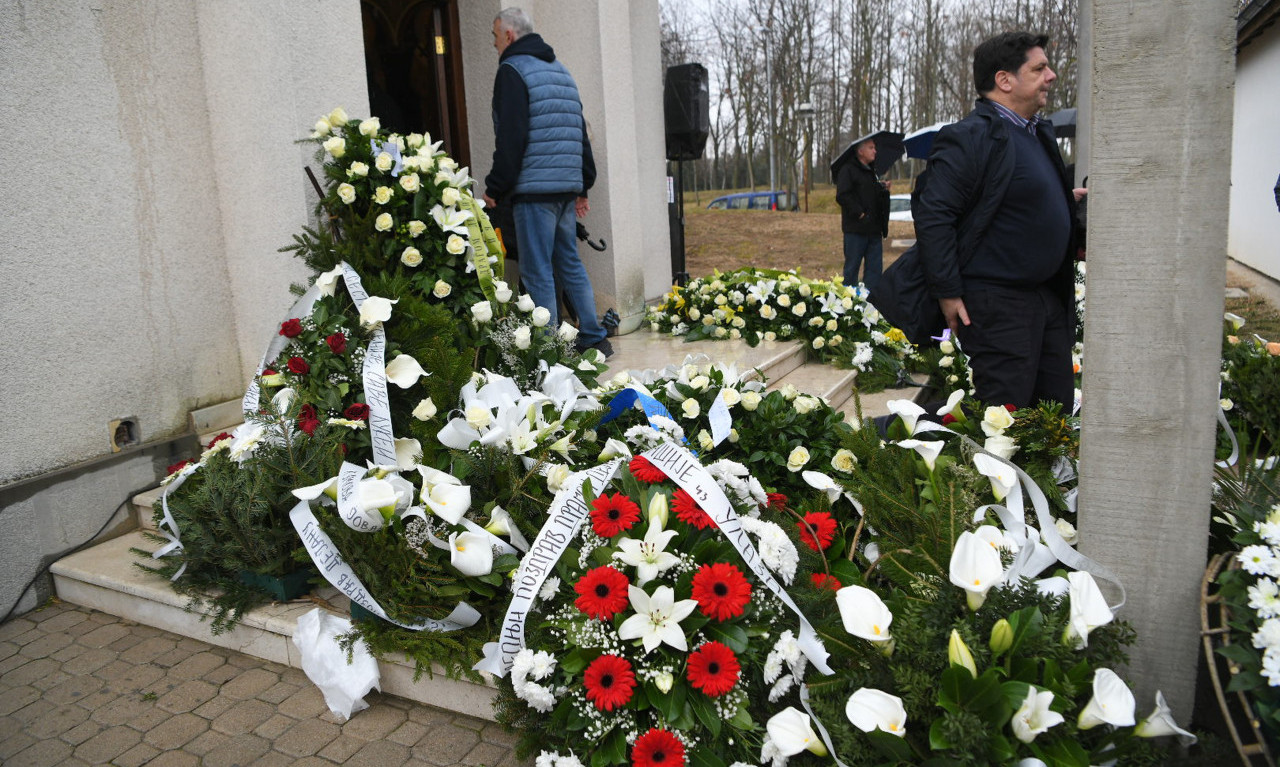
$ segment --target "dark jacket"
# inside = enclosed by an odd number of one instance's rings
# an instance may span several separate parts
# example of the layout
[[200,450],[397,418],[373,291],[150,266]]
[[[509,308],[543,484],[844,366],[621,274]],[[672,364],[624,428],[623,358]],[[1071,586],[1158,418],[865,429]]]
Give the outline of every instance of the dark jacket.
[[[584,122],[579,142],[555,142],[530,147],[531,127],[538,136],[545,126],[531,124],[530,89],[521,72],[546,67],[514,67],[510,59],[521,56],[532,57],[540,62],[556,63],[554,51],[537,33],[530,33],[514,41],[502,52],[495,81],[492,105],[495,136],[495,148],[492,167],[485,179],[486,192],[500,203],[509,199],[531,200],[570,199],[585,195],[596,179],[596,170]],[[573,178],[562,185],[563,191],[526,193],[517,189],[529,183],[526,165],[529,154],[537,155],[537,162],[546,166],[560,164],[572,168]],[[571,110],[581,114],[580,102],[573,106],[554,104],[551,110],[556,115],[548,115],[545,97],[535,97],[534,118],[568,118]],[[555,157],[557,152],[564,153],[570,145],[582,153],[580,158]],[[542,84],[546,72],[541,72],[535,90]],[[556,69],[567,74],[558,63]]]
[[841,208],[841,232],[865,235],[887,236],[889,213],[889,191],[883,187],[872,169],[853,158],[843,164],[837,173],[836,179],[837,201]]
[[[944,127],[934,141],[926,171],[917,182],[917,193],[913,195],[912,207],[919,252],[930,295],[935,298],[964,296],[964,268],[981,244],[987,229],[999,211],[1014,171],[1015,158],[1011,146],[1013,126],[985,99],[979,99],[973,111],[961,121]],[[1036,134],[1057,169],[1072,221],[1076,214],[1076,205],[1051,125],[1041,121]],[[1074,238],[1063,253],[1061,267],[1047,283],[1063,297],[1069,316],[1074,318],[1074,269],[1072,255],[1075,251]]]

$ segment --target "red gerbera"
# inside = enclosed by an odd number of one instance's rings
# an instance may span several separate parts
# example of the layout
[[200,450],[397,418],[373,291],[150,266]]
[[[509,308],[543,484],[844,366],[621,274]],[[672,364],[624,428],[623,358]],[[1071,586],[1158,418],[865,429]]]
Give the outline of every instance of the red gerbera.
[[369,405],[362,403],[356,403],[349,406],[344,412],[344,418],[360,421],[366,420],[369,416]]
[[283,322],[278,334],[290,338],[294,338],[302,333],[303,329],[301,322],[297,318],[287,320]]
[[841,582],[835,577],[829,574],[823,573],[812,573],[811,580],[815,588],[822,589],[829,589],[833,591],[839,590],[842,586]]
[[682,489],[677,489],[673,497],[672,505],[678,519],[698,529],[704,529],[713,526],[713,522],[709,515],[705,512],[689,494]]
[[787,509],[788,498],[785,494],[779,493],[767,493],[767,507],[780,511]]
[[699,604],[700,611],[705,615],[719,621],[724,621],[742,614],[745,606],[750,600],[752,588],[739,569],[730,563],[704,564],[695,575],[692,581],[692,596]]
[[166,472],[166,476],[174,474],[180,471],[193,462],[191,460],[187,459],[178,462],[167,467]]
[[328,336],[324,339],[326,343],[335,355],[340,355],[345,352],[347,343],[346,337],[343,333],[339,332]]
[[585,669],[583,678],[587,691],[586,696],[599,710],[610,711],[627,703],[631,698],[636,682],[631,665],[626,659],[612,654],[606,654],[600,656]]
[[738,680],[740,672],[740,666],[736,656],[730,648],[723,644],[715,641],[710,641],[700,647],[689,656],[687,677],[693,686],[709,696],[716,697],[725,693],[732,689]]
[[208,443],[207,448],[212,448],[221,441],[233,438],[231,434],[226,432],[222,432],[217,435]]
[[628,587],[630,582],[623,573],[609,566],[600,566],[586,573],[575,583],[574,588],[578,596],[574,603],[581,611],[590,617],[602,620],[607,620],[629,605]]
[[632,750],[632,767],[681,767],[684,763],[685,748],[681,741],[668,731],[652,728],[637,739]]
[[826,512],[810,512],[797,524],[801,541],[815,551],[825,550],[832,542],[837,525],[830,513]]
[[304,375],[308,374],[310,369],[309,365],[302,357],[294,356],[288,360],[287,366],[290,371],[298,375]]
[[593,528],[597,534],[604,538],[610,538],[631,528],[640,516],[640,507],[623,493],[616,493],[612,496],[603,493],[593,501],[591,516]]
[[652,484],[667,480],[667,475],[646,458],[642,456],[636,456],[629,463],[629,468],[634,477],[643,482]]
[[315,407],[310,404],[304,404],[300,409],[297,423],[300,430],[311,436],[320,424]]

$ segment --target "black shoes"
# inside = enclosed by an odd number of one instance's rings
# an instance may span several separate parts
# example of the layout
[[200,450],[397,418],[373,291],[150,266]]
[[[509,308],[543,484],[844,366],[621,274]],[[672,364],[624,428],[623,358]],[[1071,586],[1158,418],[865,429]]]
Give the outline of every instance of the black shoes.
[[601,352],[604,356],[606,360],[614,354],[613,348],[607,338],[606,338],[588,346],[579,345],[577,348],[580,353],[584,352],[589,349],[595,349]]

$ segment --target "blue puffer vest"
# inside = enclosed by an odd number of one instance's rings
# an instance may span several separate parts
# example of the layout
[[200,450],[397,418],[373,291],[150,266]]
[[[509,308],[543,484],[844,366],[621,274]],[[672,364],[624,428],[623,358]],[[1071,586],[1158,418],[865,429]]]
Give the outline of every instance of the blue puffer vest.
[[528,55],[515,55],[504,60],[501,64],[512,66],[522,78],[528,90],[529,100],[529,136],[520,171],[513,193],[517,195],[570,193],[579,194],[583,191],[584,122],[579,94],[574,81],[566,68],[557,61],[547,61]]

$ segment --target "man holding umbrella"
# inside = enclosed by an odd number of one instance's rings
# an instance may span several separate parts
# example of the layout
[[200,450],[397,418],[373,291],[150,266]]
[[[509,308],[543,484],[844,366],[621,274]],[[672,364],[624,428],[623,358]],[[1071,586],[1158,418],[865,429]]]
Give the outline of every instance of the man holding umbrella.
[[844,265],[843,271],[844,283],[849,286],[857,285],[860,268],[865,261],[865,269],[862,282],[868,290],[874,290],[882,272],[883,239],[888,233],[889,205],[889,184],[879,180],[876,171],[877,147],[874,134],[858,140],[853,146],[854,156],[840,165],[836,175],[836,199],[841,208],[841,223],[843,235]]

